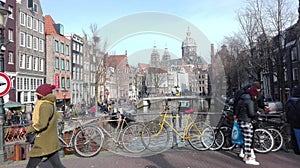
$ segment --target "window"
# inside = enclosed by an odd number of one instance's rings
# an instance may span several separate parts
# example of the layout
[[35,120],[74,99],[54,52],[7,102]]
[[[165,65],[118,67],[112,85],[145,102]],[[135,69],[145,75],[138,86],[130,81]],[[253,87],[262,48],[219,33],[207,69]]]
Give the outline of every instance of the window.
[[14,64],[13,57],[13,52],[9,51],[11,52],[8,52],[8,64]]
[[37,37],[33,37],[33,49],[37,51],[38,49],[38,38]]
[[37,71],[38,69],[38,58],[36,56],[33,61],[33,70]]
[[55,58],[55,69],[59,70],[59,58]]
[[40,21],[39,24],[39,32],[42,34],[44,34],[44,23]]
[[33,103],[35,96],[35,92],[31,92],[30,101],[32,101]]
[[15,41],[13,39],[13,29],[8,29],[8,40],[11,42]]
[[69,45],[66,45],[65,49],[66,49],[65,53],[67,53],[64,55],[69,56],[69,48],[70,50]]
[[40,52],[44,52],[44,43],[43,39],[39,39],[39,46],[38,47]]
[[38,7],[36,3],[33,3],[33,12],[37,13],[38,11]]
[[298,68],[293,68],[293,72],[292,76],[293,74],[293,79],[294,81],[298,81],[299,79],[299,72]]
[[30,89],[33,90],[34,89],[33,86],[34,86],[33,83],[33,79],[31,77],[30,82]]
[[33,30],[38,31],[38,20],[34,18],[33,21]]
[[25,19],[26,21],[25,17],[26,17],[25,13],[21,12],[20,13],[20,25],[25,26]]
[[54,43],[55,48],[55,52],[57,52],[58,54],[59,50],[59,45],[58,47],[59,43],[58,41],[55,41],[55,45]]
[[61,77],[61,88],[65,88],[65,77]]
[[298,47],[293,47],[291,50],[291,57],[292,61],[298,61],[297,48]]
[[20,53],[19,60],[19,67],[24,69],[25,67],[25,54]]
[[26,69],[31,69],[32,60],[32,56],[30,55],[26,55]]
[[63,54],[64,54],[64,43],[60,43],[60,53]]
[[66,87],[69,88],[70,88],[70,78],[67,78],[66,83]]
[[32,17],[28,15],[27,16],[27,27],[30,29],[32,29]]
[[24,102],[28,102],[28,91],[27,91],[25,92],[24,93]]
[[8,11],[10,11],[9,18],[13,19],[13,13],[14,15],[13,11],[13,7],[12,6],[8,6]]
[[61,69],[64,70],[65,68],[65,60],[63,59],[61,59]]
[[70,63],[69,62],[71,61],[67,60],[66,61],[66,70],[69,71],[70,69]]
[[44,59],[40,59],[39,67],[39,71],[44,71]]
[[24,32],[20,32],[20,46],[25,47],[25,33]]
[[32,36],[28,34],[27,37],[27,42],[26,40],[27,44],[27,48],[32,48]]

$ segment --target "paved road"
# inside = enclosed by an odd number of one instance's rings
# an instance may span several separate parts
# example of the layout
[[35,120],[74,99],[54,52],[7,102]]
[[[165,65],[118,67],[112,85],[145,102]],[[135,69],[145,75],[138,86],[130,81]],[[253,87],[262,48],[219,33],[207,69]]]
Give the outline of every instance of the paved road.
[[[254,166],[247,165],[237,156],[238,150],[228,151],[196,151],[191,149],[183,148],[178,148],[176,149],[171,149],[162,153],[154,155],[142,157],[130,157],[116,154],[111,152],[105,151],[101,151],[97,156],[89,158],[83,158],[73,155],[67,155],[61,159],[63,163],[67,168],[224,168],[229,168],[252,167]],[[269,168],[300,168],[300,155],[296,155],[291,152],[278,151],[280,152],[273,152],[266,154],[257,154],[257,160],[262,164],[257,167]],[[4,168],[24,168],[27,162],[27,160],[23,161],[13,162],[8,162],[0,166]],[[43,163],[39,168],[52,168],[47,163]]]

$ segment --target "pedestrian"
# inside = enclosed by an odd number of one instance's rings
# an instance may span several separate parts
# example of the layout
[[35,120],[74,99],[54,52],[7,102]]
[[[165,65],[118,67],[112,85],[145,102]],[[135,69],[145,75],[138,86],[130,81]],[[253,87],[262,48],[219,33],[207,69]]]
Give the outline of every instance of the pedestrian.
[[300,155],[300,135],[298,135],[298,140],[297,137],[297,131],[300,131],[300,88],[298,87],[297,87],[293,89],[293,91],[292,96],[288,98],[287,103],[286,101],[285,109],[287,121],[290,124],[291,128],[291,138],[292,146],[294,153]]
[[55,103],[56,101],[56,96],[51,91],[56,87],[53,85],[47,84],[43,84],[36,89],[37,102],[36,102],[32,116],[32,125],[28,126],[24,129],[22,129],[22,133],[28,133],[39,132],[36,137],[33,145],[29,153],[29,160],[26,168],[36,168],[40,162],[44,159],[44,161],[49,161],[53,167],[58,168],[64,168],[64,167],[59,157],[59,153],[60,147],[58,137],[57,118],[58,120],[59,115],[56,111]]
[[254,152],[251,148],[253,146],[252,141],[253,143],[253,136],[254,130],[253,126],[252,121],[256,118],[257,114],[255,107],[255,97],[258,96],[258,88],[255,89],[250,87],[249,90],[240,95],[239,99],[236,106],[235,113],[237,119],[244,138],[244,143],[242,153],[239,154],[240,157],[243,157],[243,161],[247,164],[255,165],[259,165],[260,163],[256,161],[255,157]]

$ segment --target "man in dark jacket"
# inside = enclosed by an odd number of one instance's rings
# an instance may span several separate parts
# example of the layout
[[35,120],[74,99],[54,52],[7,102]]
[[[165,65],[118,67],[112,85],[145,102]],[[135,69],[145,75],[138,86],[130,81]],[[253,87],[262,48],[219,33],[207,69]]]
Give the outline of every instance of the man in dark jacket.
[[250,94],[251,93],[245,93],[241,95],[236,107],[236,116],[238,120],[239,126],[242,132],[244,139],[243,154],[244,152],[243,159],[246,164],[257,165],[260,163],[256,161],[254,157],[251,157],[251,147],[253,139],[253,130],[254,132],[252,121],[256,116],[257,115],[254,103]]
[[295,134],[294,129],[300,129],[300,88],[298,87],[296,88],[294,88],[293,92],[292,97],[288,98],[285,108],[287,120],[291,127],[291,137],[294,153],[299,154],[300,154],[299,145],[300,145],[297,141]]

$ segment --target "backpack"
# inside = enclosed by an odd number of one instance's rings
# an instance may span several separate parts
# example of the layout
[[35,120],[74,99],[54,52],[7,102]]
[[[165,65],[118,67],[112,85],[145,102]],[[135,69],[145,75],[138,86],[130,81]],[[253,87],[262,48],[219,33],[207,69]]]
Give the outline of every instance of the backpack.
[[237,113],[236,108],[239,100],[241,96],[242,95],[246,93],[247,93],[248,88],[252,86],[251,85],[247,85],[241,89],[237,91],[234,97],[233,104],[233,111],[235,116]]

